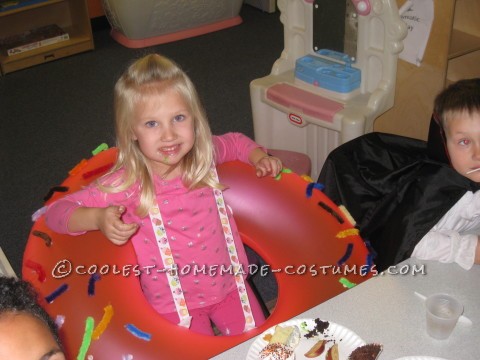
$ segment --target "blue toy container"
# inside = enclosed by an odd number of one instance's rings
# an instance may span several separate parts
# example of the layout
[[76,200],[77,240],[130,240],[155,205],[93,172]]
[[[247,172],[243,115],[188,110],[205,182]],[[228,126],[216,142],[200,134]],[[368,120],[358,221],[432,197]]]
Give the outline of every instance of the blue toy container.
[[349,93],[359,88],[361,83],[361,71],[351,66],[352,61],[348,55],[339,52],[323,49],[316,52],[318,55],[307,55],[297,59],[295,69],[295,76],[296,78],[314,86],[341,93]]

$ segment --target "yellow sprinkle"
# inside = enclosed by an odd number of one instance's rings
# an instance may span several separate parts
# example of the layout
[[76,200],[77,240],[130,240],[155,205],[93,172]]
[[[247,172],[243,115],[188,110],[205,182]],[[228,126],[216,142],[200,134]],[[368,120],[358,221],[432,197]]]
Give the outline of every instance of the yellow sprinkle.
[[359,235],[359,230],[355,228],[351,228],[353,229],[349,229],[338,232],[336,236],[338,238],[345,238],[349,236]]
[[314,181],[309,175],[303,174],[305,175],[301,175],[301,178],[308,182],[309,183],[315,182]]
[[99,324],[97,325],[92,334],[92,339],[94,340],[98,340],[110,322],[112,317],[114,313],[112,305],[107,305],[104,309],[104,314]]

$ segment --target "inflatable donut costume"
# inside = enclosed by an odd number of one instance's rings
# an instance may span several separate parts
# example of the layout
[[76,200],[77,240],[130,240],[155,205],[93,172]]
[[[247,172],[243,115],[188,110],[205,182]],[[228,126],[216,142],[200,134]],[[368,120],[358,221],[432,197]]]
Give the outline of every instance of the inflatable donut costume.
[[[253,167],[239,162],[229,162],[218,167],[220,181],[228,187],[224,194],[226,202],[231,206],[243,241],[263,258],[275,275],[278,286],[278,299],[273,312],[261,327],[237,336],[209,336],[198,334],[164,320],[149,304],[144,297],[139,282],[134,250],[130,243],[123,246],[115,246],[97,230],[76,237],[54,233],[45,224],[43,216],[39,215],[34,224],[25,249],[22,271],[24,279],[31,282],[45,300],[44,307],[61,327],[60,332],[68,359],[111,360],[131,360],[209,358],[263,332],[268,328],[329,299],[372,276],[371,255],[349,219],[318,189],[319,184],[312,183],[286,169],[275,179],[269,177],[257,178]],[[69,192],[74,192],[107,171],[115,162],[117,151],[111,147],[81,162],[71,171],[69,176],[46,201],[47,205]]]

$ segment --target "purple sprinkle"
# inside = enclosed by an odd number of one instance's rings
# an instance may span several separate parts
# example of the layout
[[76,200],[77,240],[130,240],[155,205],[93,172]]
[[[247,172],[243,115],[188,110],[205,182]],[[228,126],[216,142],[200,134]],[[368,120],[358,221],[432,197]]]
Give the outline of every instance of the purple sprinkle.
[[367,256],[366,265],[367,265],[366,267],[362,267],[361,272],[361,274],[362,276],[367,274],[370,270],[373,265],[373,256],[370,252]]
[[309,198],[312,196],[314,188],[320,190],[320,191],[324,189],[324,185],[319,183],[312,182],[307,185],[306,194],[307,198]]
[[68,284],[64,283],[55,290],[49,295],[45,297],[45,299],[48,303],[52,303],[56,298],[65,292],[68,288]]
[[99,274],[95,273],[91,275],[91,276],[88,283],[88,295],[90,296],[94,296],[95,294],[95,283],[101,278]]
[[349,243],[347,246],[347,249],[345,253],[339,261],[337,262],[338,266],[340,266],[344,264],[348,259],[351,256],[353,248],[353,243]]

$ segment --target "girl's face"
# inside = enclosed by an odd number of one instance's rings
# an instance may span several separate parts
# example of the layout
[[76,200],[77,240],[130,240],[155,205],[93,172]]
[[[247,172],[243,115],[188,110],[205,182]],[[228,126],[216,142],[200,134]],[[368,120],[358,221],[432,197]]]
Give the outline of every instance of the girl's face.
[[447,145],[448,150],[452,166],[456,171],[475,182],[480,182],[480,170],[467,174],[470,170],[480,169],[480,113],[475,113],[471,115],[466,112],[461,112],[448,121],[445,133],[446,133]]
[[[40,320],[29,314],[19,313],[3,313],[0,318],[0,359],[33,360],[65,360],[66,358],[59,346],[55,340],[47,325]],[[26,339],[28,339],[28,344],[26,344]]]
[[179,93],[171,87],[158,94],[153,94],[148,97],[138,105],[134,114],[133,125],[134,140],[138,141],[138,145],[145,157],[149,160],[155,174],[162,176],[173,166],[177,166],[166,178],[171,179],[181,175],[181,170],[179,166],[183,158],[193,147],[195,139],[194,120],[189,108]]

